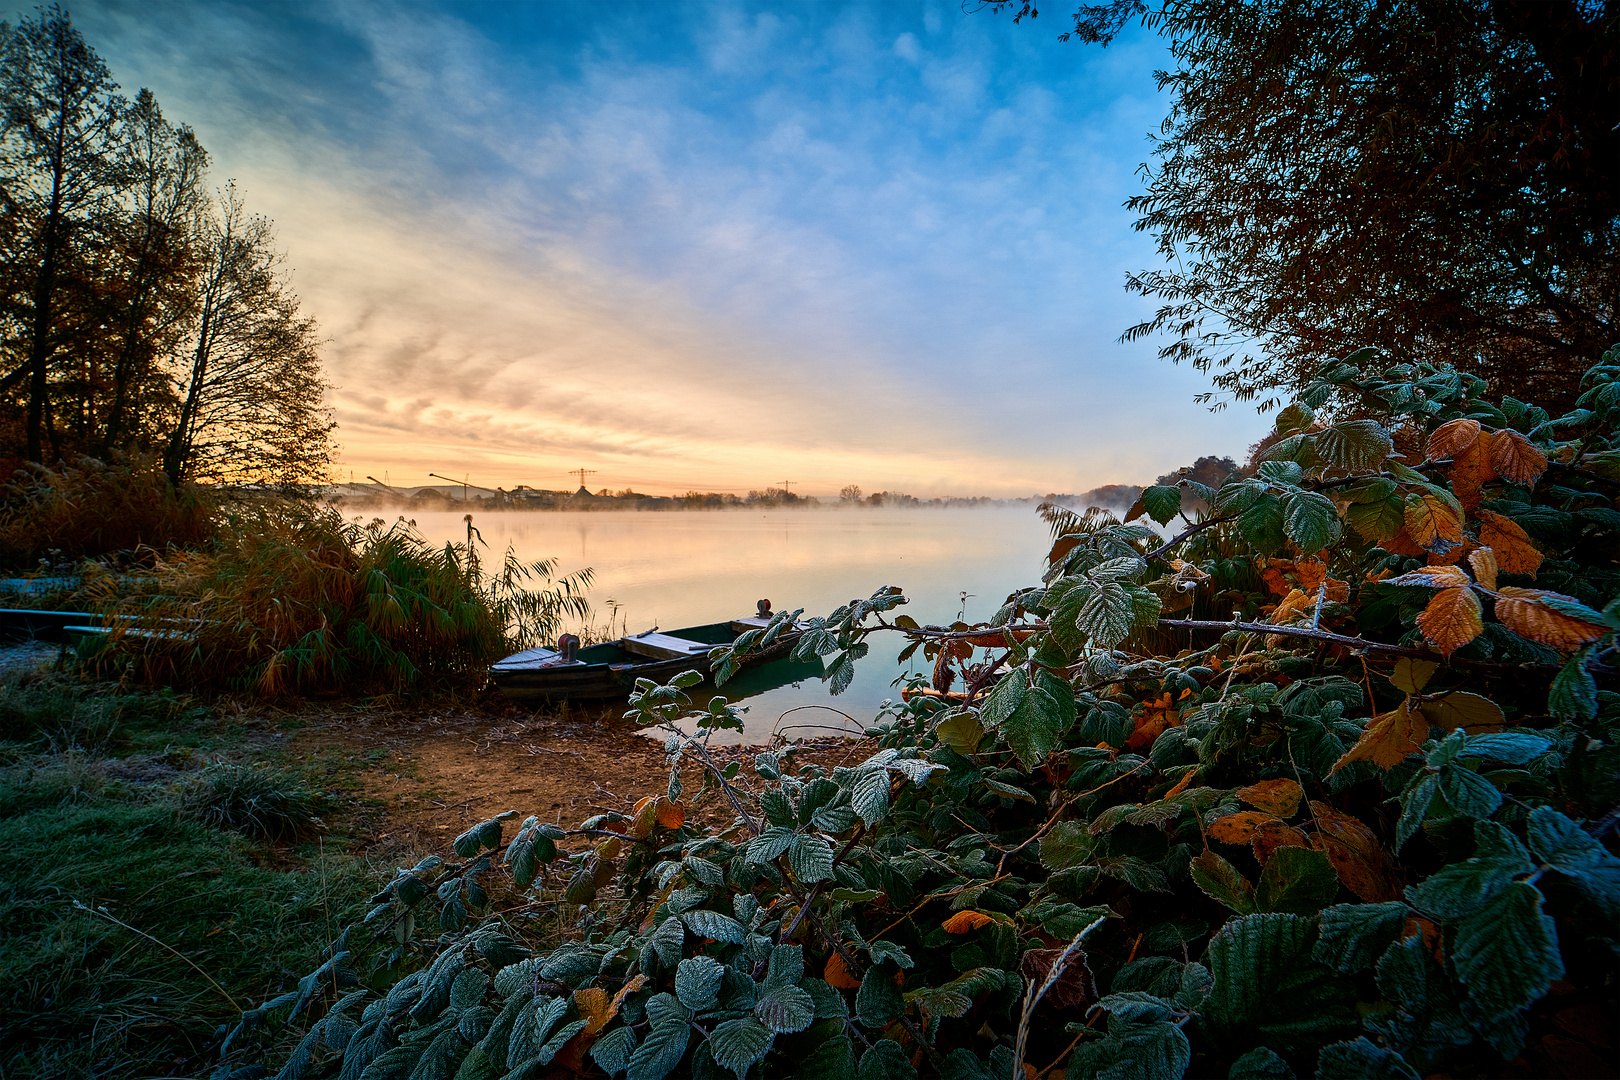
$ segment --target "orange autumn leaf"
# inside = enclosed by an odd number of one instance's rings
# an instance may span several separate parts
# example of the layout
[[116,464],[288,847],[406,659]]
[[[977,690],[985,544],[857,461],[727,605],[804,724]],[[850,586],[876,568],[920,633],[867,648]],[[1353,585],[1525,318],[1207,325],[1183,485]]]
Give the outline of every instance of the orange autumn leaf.
[[1505,715],[1500,707],[1488,698],[1465,692],[1453,692],[1420,702],[1418,707],[1422,715],[1433,727],[1445,732],[1461,727],[1470,735],[1505,730]]
[[1327,564],[1318,559],[1300,561],[1296,566],[1300,589],[1314,604],[1325,582],[1326,588],[1325,599],[1339,603],[1347,603],[1349,598],[1349,583],[1328,576]]
[[1323,802],[1312,801],[1310,805],[1318,827],[1313,837],[1313,845],[1328,856],[1344,886],[1365,902],[1374,903],[1399,899],[1398,883],[1392,861],[1371,829],[1356,818],[1340,812]]
[[1442,551],[1462,541],[1462,521],[1459,507],[1448,497],[1435,490],[1423,488],[1410,492],[1406,497],[1404,511],[1405,531],[1412,541],[1426,552]]
[[1471,580],[1464,571],[1454,565],[1428,566],[1388,580],[1388,584],[1403,586],[1418,586],[1437,589],[1443,589],[1470,585]]
[[1480,437],[1481,427],[1478,421],[1466,418],[1459,418],[1441,425],[1432,432],[1428,442],[1427,455],[1430,460],[1437,461],[1455,458],[1458,453],[1475,445]]
[[1456,650],[1483,633],[1482,605],[1470,586],[1443,589],[1437,593],[1417,619],[1417,625],[1427,640],[1448,657]]
[[1180,794],[1187,788],[1200,771],[1199,767],[1190,768],[1181,778],[1162,798],[1168,799]]
[[1293,586],[1287,579],[1285,575],[1288,570],[1292,569],[1294,564],[1291,560],[1278,559],[1260,560],[1265,565],[1261,575],[1268,588],[1278,596],[1284,596],[1292,590]]
[[829,957],[824,970],[824,979],[831,986],[838,989],[859,989],[862,981],[850,972],[841,955],[835,952]]
[[1419,751],[1428,733],[1429,721],[1420,714],[1413,715],[1405,701],[1390,712],[1371,718],[1358,742],[1336,761],[1329,774],[1355,760],[1366,760],[1383,769],[1387,770],[1401,763],[1409,755]]
[[586,1021],[585,1034],[596,1035],[616,1016],[625,998],[646,983],[647,979],[645,975],[638,974],[626,982],[617,992],[610,996],[606,989],[593,987],[575,991],[573,996],[582,1018]]
[[1546,455],[1518,431],[1502,430],[1490,434],[1490,460],[1497,474],[1512,483],[1527,487],[1532,486],[1545,470],[1548,463]]
[[633,810],[630,834],[637,839],[643,839],[649,835],[656,821],[656,798],[648,795],[637,802]]
[[1498,590],[1495,608],[1497,619],[1520,636],[1557,649],[1568,650],[1597,639],[1607,633],[1607,628],[1558,609],[1555,605],[1560,601],[1572,605],[1580,604],[1573,598],[1554,592],[1505,586]]
[[1282,818],[1290,817],[1296,812],[1304,795],[1303,789],[1295,780],[1287,778],[1277,778],[1264,781],[1238,789],[1235,794],[1239,800]]
[[1273,822],[1281,823],[1279,818],[1272,814],[1259,811],[1241,811],[1219,818],[1208,827],[1208,835],[1222,843],[1241,844],[1249,843],[1256,831]]
[[1488,510],[1479,510],[1481,544],[1492,549],[1500,573],[1523,574],[1534,577],[1543,559],[1542,553],[1534,547],[1524,529],[1510,518]]
[[1311,847],[1309,839],[1300,829],[1282,822],[1264,823],[1253,835],[1251,846],[1257,861],[1264,865],[1276,849],[1283,847]]
[[1457,565],[1478,546],[1473,540],[1465,535],[1463,542],[1448,549],[1442,553],[1432,552],[1427,555],[1427,564],[1431,566],[1452,566]]
[[1180,726],[1180,715],[1170,693],[1166,692],[1157,700],[1144,702],[1144,710],[1126,744],[1127,749],[1138,749],[1149,746],[1169,727]]
[[952,934],[963,934],[971,932],[994,921],[991,917],[981,912],[973,910],[963,910],[945,920],[942,924],[942,928]]
[[685,809],[683,804],[676,802],[672,803],[665,796],[659,796],[656,801],[656,810],[655,817],[658,825],[668,829],[675,829],[681,827],[685,821]]
[[1393,554],[1415,557],[1427,554],[1426,549],[1420,547],[1414,542],[1410,533],[1403,527],[1396,535],[1380,542],[1379,546],[1385,550]]
[[1482,499],[1484,485],[1494,479],[1496,474],[1490,459],[1488,442],[1481,438],[1455,455],[1449,474],[1453,491],[1464,508],[1472,511]]
[[1493,591],[1497,588],[1498,566],[1493,550],[1488,547],[1481,547],[1469,552],[1468,560],[1474,572],[1476,581],[1485,588]]
[[1284,625],[1298,615],[1301,611],[1309,608],[1315,599],[1308,596],[1299,588],[1293,588],[1273,610],[1267,620],[1273,625]]

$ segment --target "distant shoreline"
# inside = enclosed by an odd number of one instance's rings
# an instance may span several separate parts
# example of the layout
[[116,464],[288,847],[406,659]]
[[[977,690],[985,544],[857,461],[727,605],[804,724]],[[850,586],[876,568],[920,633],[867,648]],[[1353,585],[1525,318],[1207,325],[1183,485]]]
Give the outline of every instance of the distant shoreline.
[[456,495],[440,488],[425,488],[406,494],[404,488],[388,494],[344,493],[327,496],[327,501],[342,512],[386,511],[477,512],[703,512],[748,510],[867,511],[878,509],[986,509],[1037,506],[1047,502],[1080,510],[1091,505],[1123,513],[1141,489],[1116,485],[1108,490],[1109,499],[1093,498],[1098,493],[1033,495],[1019,498],[963,497],[920,498],[898,493],[879,492],[858,500],[753,492],[746,496],[723,493],[692,493],[685,496],[656,496],[637,493],[601,494],[527,491]]

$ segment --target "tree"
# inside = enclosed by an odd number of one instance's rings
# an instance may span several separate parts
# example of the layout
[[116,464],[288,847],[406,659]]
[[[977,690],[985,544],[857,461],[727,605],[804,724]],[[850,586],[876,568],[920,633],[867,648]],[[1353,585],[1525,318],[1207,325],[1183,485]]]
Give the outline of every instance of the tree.
[[1170,42],[1173,66],[1157,76],[1173,101],[1145,173],[1146,190],[1126,203],[1157,241],[1165,266],[1128,275],[1127,287],[1161,303],[1152,317],[1124,332],[1126,340],[1168,333],[1159,355],[1213,372],[1217,394],[1273,406],[1276,391],[1302,386],[1318,358],[1373,344],[1402,359],[1448,362],[1522,398],[1534,395],[1556,409],[1573,398],[1583,367],[1620,335],[1620,129],[1620,8],[1606,2],[1529,3],[1441,0],[1379,5],[1362,0],[1189,0],[1155,5],[1117,0],[1077,11],[1073,37],[1105,44],[1135,14]]
[[860,503],[862,499],[862,491],[860,487],[852,484],[853,485],[847,485],[840,490],[840,497],[842,502],[848,505],[855,505]]
[[192,480],[289,484],[325,482],[333,454],[329,433],[335,426],[326,407],[314,320],[299,315],[297,300],[280,268],[284,256],[275,249],[272,222],[261,216],[249,215],[233,184],[220,191],[216,206],[202,217],[198,234],[202,269],[185,364],[175,377],[184,391],[162,464],[171,481]]
[[158,361],[175,346],[174,336],[191,310],[195,254],[190,240],[207,203],[200,184],[209,159],[189,127],[175,128],[165,120],[152,92],[143,89],[127,111],[123,154],[129,178],[129,211],[118,224],[117,251],[125,265],[114,294],[118,339],[111,374],[111,400],[105,422],[92,447],[101,456],[125,443],[130,433],[147,427],[132,412],[143,407],[142,390],[149,396],[168,388],[168,381],[154,378]]
[[15,343],[24,360],[12,375],[27,382],[26,458],[42,462],[48,393],[47,372],[65,330],[60,298],[64,281],[92,252],[96,231],[114,198],[119,178],[117,158],[110,152],[123,108],[107,68],[57,6],[13,28],[0,23],[0,194],[7,220],[5,258],[14,273],[8,273],[7,319],[18,331]]

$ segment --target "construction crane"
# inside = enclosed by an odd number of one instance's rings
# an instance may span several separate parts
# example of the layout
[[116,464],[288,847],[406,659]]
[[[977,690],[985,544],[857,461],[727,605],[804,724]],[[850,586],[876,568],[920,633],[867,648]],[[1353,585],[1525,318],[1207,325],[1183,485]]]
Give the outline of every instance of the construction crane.
[[594,475],[598,471],[581,468],[569,471],[567,475],[577,475],[579,478],[580,489],[585,490],[585,479],[586,475]]
[[504,490],[491,489],[477,485],[470,485],[466,478],[457,482],[453,478],[429,472],[430,477],[448,480],[454,484],[460,484],[464,490],[464,501],[468,500],[467,489],[472,488],[485,491],[503,497],[507,494]]

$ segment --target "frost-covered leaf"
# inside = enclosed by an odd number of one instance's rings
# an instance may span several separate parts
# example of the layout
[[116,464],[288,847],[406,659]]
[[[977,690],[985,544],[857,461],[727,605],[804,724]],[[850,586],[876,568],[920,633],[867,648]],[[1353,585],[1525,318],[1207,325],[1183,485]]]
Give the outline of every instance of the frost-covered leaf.
[[1451,954],[1460,979],[1468,989],[1470,1001],[1488,1021],[1500,1020],[1545,995],[1553,982],[1564,975],[1553,919],[1542,911],[1543,895],[1531,884],[1514,881],[1496,891],[1458,927]]
[[1372,968],[1387,948],[1402,935],[1408,912],[1406,905],[1396,901],[1374,904],[1337,904],[1322,911],[1320,934],[1312,952],[1313,958],[1344,974]]
[[716,1064],[735,1073],[740,1079],[747,1073],[750,1066],[768,1053],[774,1040],[774,1033],[753,1017],[742,1017],[726,1021],[716,1026],[709,1036],[708,1045]]

